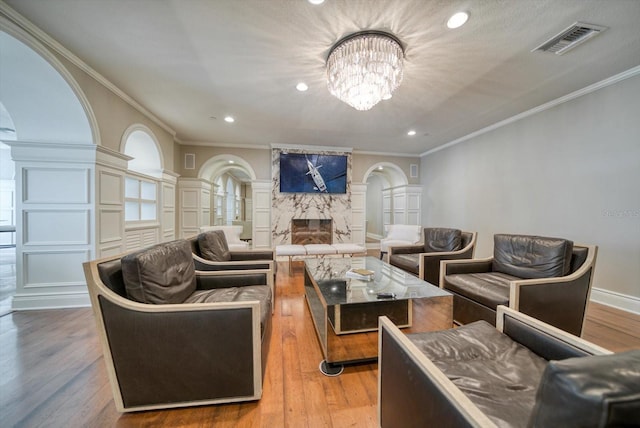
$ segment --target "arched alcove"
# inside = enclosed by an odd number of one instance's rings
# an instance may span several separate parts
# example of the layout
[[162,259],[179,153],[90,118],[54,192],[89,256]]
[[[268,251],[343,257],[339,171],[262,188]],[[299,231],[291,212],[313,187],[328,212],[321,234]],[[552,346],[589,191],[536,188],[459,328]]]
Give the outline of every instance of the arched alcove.
[[164,166],[163,156],[157,139],[151,130],[145,126],[140,124],[134,124],[128,128],[123,135],[120,147],[121,152],[133,158],[129,161],[128,166],[129,170],[156,177],[161,177]]
[[210,158],[203,164],[198,172],[198,178],[204,179],[212,182],[222,174],[228,171],[239,171],[247,175],[251,181],[256,180],[256,175],[254,170],[248,162],[242,158],[231,154],[222,154]]

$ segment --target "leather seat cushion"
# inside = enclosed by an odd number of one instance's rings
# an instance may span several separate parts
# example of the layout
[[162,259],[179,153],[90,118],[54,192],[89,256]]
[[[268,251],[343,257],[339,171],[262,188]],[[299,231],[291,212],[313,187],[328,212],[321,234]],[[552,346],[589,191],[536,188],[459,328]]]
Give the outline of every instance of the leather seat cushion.
[[224,288],[220,288],[205,290],[198,290],[186,298],[185,303],[210,303],[227,302],[260,301],[260,306],[261,325],[263,330],[268,317],[271,317],[272,295],[270,287],[266,285],[250,285],[246,286]]
[[510,287],[509,282],[520,278],[497,272],[489,272],[485,273],[455,274],[445,276],[444,281],[444,288],[454,292],[495,310],[499,304],[509,306],[509,297]]
[[528,419],[534,406],[537,388],[547,361],[498,331],[486,321],[478,321],[455,329],[427,333],[407,334],[408,338],[485,414],[498,426],[522,426]]
[[568,274],[570,270],[573,246],[573,242],[565,239],[523,235],[495,234],[494,239],[494,250],[493,271],[505,273],[524,279],[559,277]]
[[392,254],[389,261],[392,265],[396,266],[408,272],[414,273],[415,275],[419,275],[419,254]]
[[461,247],[461,230],[457,229],[441,228],[424,228],[424,242],[425,252],[447,252],[459,250]]
[[181,303],[196,290],[196,278],[191,246],[186,240],[179,240],[160,244],[126,255],[121,259],[122,273],[127,297],[140,303],[161,304]]
[[229,261],[231,260],[231,256],[223,230],[213,230],[211,231],[203,232],[198,235],[197,239],[200,251],[200,254],[204,259],[217,262]]
[[611,355],[582,357],[550,362],[543,375],[537,394],[537,400],[528,426],[537,427],[589,426],[610,427],[630,426],[633,421],[640,422],[640,349]]

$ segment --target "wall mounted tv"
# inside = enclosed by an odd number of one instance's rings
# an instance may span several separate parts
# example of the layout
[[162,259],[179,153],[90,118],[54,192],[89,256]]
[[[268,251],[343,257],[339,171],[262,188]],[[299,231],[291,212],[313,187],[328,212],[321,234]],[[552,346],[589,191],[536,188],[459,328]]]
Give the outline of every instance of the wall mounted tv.
[[346,193],[347,177],[347,155],[304,154],[281,152],[280,157],[280,193]]

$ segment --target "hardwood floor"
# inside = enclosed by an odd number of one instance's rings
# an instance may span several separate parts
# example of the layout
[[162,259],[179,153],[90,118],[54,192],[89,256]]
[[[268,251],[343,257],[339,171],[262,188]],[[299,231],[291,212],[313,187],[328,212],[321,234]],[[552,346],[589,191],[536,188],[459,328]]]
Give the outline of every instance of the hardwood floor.
[[[258,402],[123,414],[118,413],[114,406],[91,309],[85,308],[11,313],[0,318],[0,426],[5,427],[138,427],[142,426],[191,427],[373,427],[377,425],[377,364],[348,366],[340,377],[325,377],[317,369],[322,356],[303,295],[302,264],[297,262],[291,274],[286,263],[279,263],[277,279],[277,298],[263,396]],[[589,310],[584,338],[616,351],[640,348],[640,316],[592,303]]]

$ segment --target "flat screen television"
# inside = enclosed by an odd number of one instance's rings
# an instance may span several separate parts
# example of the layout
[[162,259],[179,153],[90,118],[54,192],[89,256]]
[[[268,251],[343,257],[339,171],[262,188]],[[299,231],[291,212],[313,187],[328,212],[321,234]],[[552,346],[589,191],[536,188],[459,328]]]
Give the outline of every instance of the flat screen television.
[[347,177],[347,155],[302,154],[298,153],[280,153],[280,193],[287,193],[346,193]]

